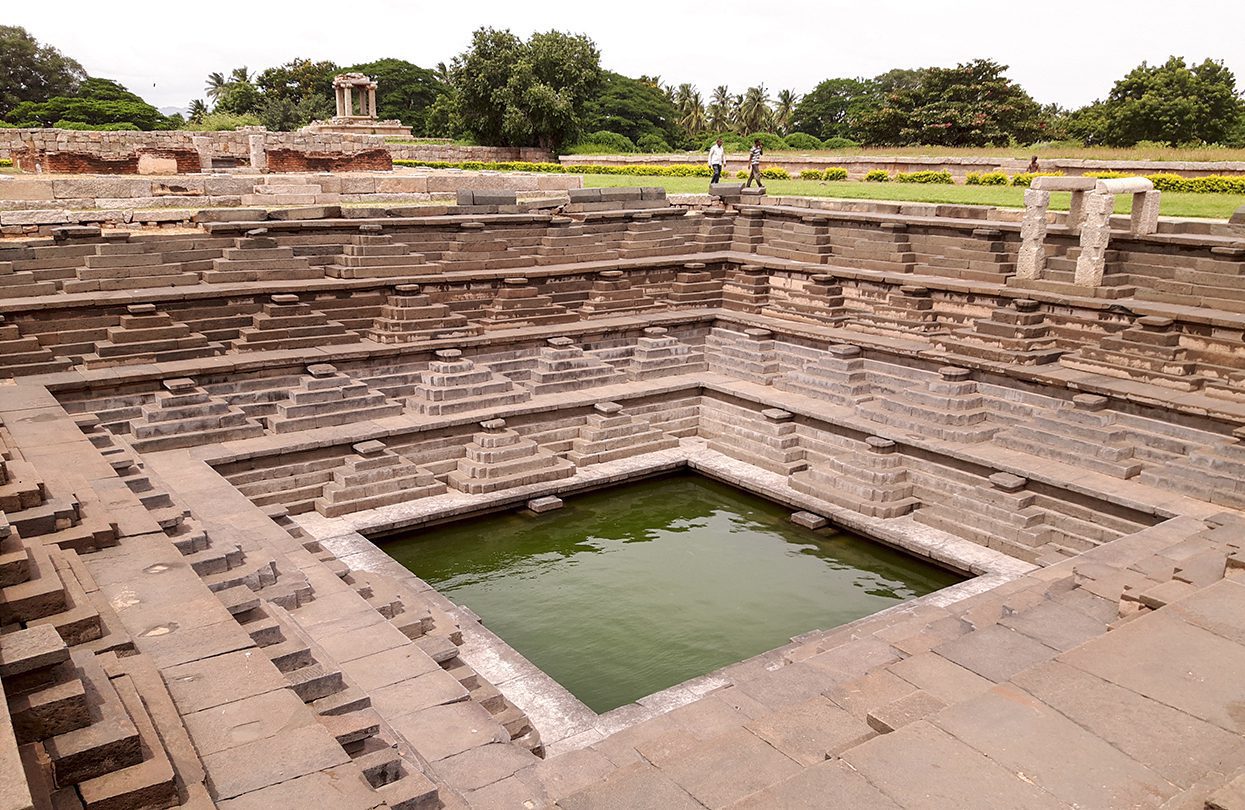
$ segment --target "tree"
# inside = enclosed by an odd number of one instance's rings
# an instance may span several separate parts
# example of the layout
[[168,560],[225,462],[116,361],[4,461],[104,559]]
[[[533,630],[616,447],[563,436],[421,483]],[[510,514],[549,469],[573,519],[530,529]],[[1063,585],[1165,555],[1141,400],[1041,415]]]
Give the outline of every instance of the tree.
[[201,99],[195,99],[190,102],[188,109],[188,121],[195,123],[200,122],[209,111],[205,102]]
[[209,74],[206,81],[205,88],[205,95],[214,102],[218,99],[228,85],[230,83],[222,73],[217,71]]
[[835,78],[822,81],[812,91],[801,98],[794,111],[792,127],[795,131],[806,132],[823,140],[836,137],[853,138],[857,136],[855,121],[877,101],[877,85],[862,79]]
[[606,70],[602,75],[598,91],[585,104],[583,130],[589,132],[604,130],[620,133],[635,142],[646,136],[655,136],[669,144],[676,144],[683,139],[678,125],[680,114],[674,103],[669,100],[664,92],[652,84],[639,79],[634,79]]
[[258,89],[252,84],[248,82],[230,82],[218,97],[214,107],[214,111],[235,115],[242,115],[256,112],[260,106],[261,96]]
[[434,70],[430,70],[400,59],[388,58],[354,66],[347,70],[365,73],[378,82],[377,98],[378,116],[382,119],[396,119],[412,129],[415,134],[425,136],[434,134],[429,122],[430,110],[440,97],[449,92],[449,87]]
[[920,144],[958,146],[983,146],[1034,141],[1040,134],[1040,107],[1020,86],[1005,77],[1006,66],[987,60],[976,60],[951,68],[928,68],[921,72],[914,87],[909,84],[884,95],[878,108],[864,113],[860,119],[859,126],[866,142],[889,145]]
[[772,111],[769,105],[769,95],[764,85],[758,85],[747,89],[738,106],[738,116],[736,122],[740,134],[768,130],[772,123]]
[[341,69],[331,61],[314,61],[304,58],[296,58],[282,65],[265,69],[258,74],[253,82],[265,99],[287,99],[297,104],[308,98],[318,98],[328,102],[333,99],[333,79]]
[[732,117],[732,97],[727,86],[723,85],[714,88],[706,113],[709,129],[720,133],[730,128],[733,122]]
[[704,103],[699,92],[693,88],[692,95],[688,98],[686,111],[682,112],[679,124],[689,136],[694,137],[706,132],[708,124]]
[[57,96],[42,102],[23,102],[10,111],[7,117],[9,121],[21,123],[31,122],[46,126],[58,124],[81,125],[74,128],[92,128],[125,126],[142,130],[169,129],[175,124],[154,107],[116,82],[107,79],[91,78],[82,82],[76,96]]
[[1172,146],[1197,142],[1217,143],[1229,137],[1237,123],[1243,108],[1233,73],[1222,62],[1208,59],[1192,67],[1187,66],[1183,58],[1172,56],[1162,65],[1151,66],[1144,62],[1115,84],[1105,102],[1097,102],[1076,114],[1078,133],[1097,134],[1106,144],[1128,146],[1144,140],[1164,142]]
[[454,58],[450,69],[457,113],[467,131],[485,145],[537,145],[552,149],[573,139],[581,129],[585,103],[600,80],[599,52],[589,37],[553,31],[534,34],[525,43],[509,31],[483,28],[474,32],[470,48]]
[[0,26],[0,116],[4,115],[23,102],[44,102],[51,98],[73,96],[88,76],[81,65],[52,46],[38,43],[24,28],[13,26]]
[[784,135],[791,131],[791,127],[798,98],[795,92],[789,89],[784,89],[779,92],[774,106],[772,120],[775,129],[780,135]]

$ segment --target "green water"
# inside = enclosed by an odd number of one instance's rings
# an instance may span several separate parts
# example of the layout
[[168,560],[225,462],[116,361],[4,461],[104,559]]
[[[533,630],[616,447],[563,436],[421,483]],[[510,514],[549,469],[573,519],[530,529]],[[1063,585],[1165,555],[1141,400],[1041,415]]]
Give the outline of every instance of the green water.
[[448,597],[476,612],[489,628],[598,713],[786,643],[790,637],[816,628],[831,628],[960,581],[961,577],[868,540],[830,529],[811,531],[789,523],[790,510],[708,479],[688,474],[626,485],[567,499],[565,508],[537,516],[522,510],[421,531],[385,542],[382,549]]

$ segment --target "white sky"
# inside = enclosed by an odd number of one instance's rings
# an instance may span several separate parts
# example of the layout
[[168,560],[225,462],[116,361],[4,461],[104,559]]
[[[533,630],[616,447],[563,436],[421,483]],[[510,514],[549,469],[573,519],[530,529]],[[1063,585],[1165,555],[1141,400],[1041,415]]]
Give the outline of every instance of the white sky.
[[1010,0],[723,0],[719,2],[554,2],[475,0],[324,2],[317,0],[160,0],[8,2],[0,13],[0,24],[19,25],[81,62],[91,75],[116,79],[157,106],[182,106],[202,95],[205,75],[244,64],[254,71],[299,57],[329,59],[343,65],[396,56],[429,68],[461,51],[477,26],[507,27],[521,35],[553,28],[590,35],[600,47],[604,67],[629,75],[659,74],[666,83],[693,82],[705,93],[724,82],[736,93],[760,81],[773,91],[788,87],[804,93],[825,77],[872,76],[891,68],[945,65],[985,56],[1010,65],[1009,75],[1041,101],[1075,107],[1106,95],[1114,81],[1143,60],[1162,61],[1174,53],[1198,62],[1207,57],[1225,60],[1245,89],[1245,0],[1046,0],[1029,4]]

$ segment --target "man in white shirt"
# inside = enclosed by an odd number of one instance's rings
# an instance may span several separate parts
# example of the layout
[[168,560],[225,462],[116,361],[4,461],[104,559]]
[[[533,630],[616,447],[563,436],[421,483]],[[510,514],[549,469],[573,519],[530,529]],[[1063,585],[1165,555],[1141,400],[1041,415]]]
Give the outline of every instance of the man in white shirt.
[[723,168],[725,164],[725,152],[722,139],[718,138],[715,144],[709,149],[708,163],[712,170],[712,175],[711,184],[715,184],[719,182]]

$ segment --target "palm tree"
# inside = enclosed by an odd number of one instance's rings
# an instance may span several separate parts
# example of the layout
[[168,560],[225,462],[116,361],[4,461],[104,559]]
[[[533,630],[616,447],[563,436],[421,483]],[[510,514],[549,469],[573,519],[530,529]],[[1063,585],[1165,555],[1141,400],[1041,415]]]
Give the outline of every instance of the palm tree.
[[214,101],[217,100],[229,83],[221,72],[211,72],[207,78],[205,89],[207,97]]
[[773,114],[773,123],[779,135],[786,135],[790,129],[799,97],[793,90],[785,89],[778,93]]
[[206,103],[201,99],[195,99],[190,102],[188,109],[188,120],[197,123],[202,120],[203,117],[208,114],[208,109]]
[[252,77],[247,67],[243,66],[232,70],[229,77],[229,83],[232,84],[236,83],[241,84],[252,83]]
[[723,85],[714,88],[706,113],[709,127],[716,132],[726,131],[731,125],[732,121],[731,117],[732,99],[727,86]]
[[759,85],[747,89],[739,104],[737,123],[742,134],[765,130],[771,123],[773,112],[769,105],[769,97],[764,85]]
[[707,116],[700,93],[693,88],[687,100],[686,109],[682,111],[679,123],[689,134],[694,136],[702,134],[705,130],[707,125]]

